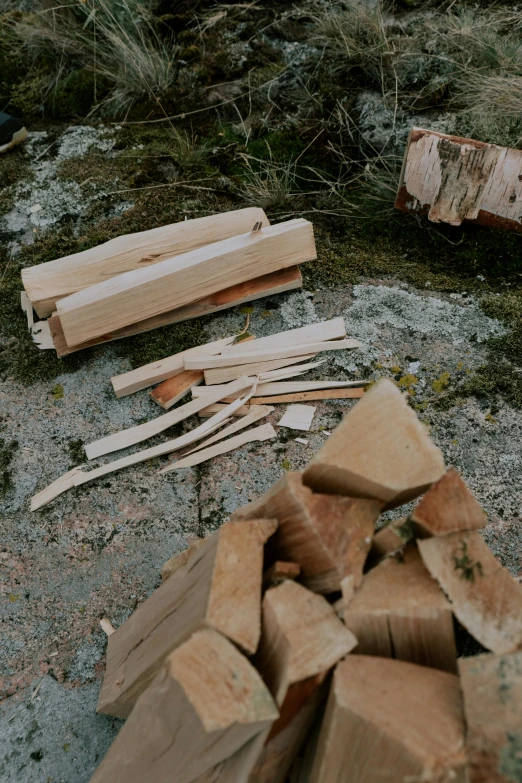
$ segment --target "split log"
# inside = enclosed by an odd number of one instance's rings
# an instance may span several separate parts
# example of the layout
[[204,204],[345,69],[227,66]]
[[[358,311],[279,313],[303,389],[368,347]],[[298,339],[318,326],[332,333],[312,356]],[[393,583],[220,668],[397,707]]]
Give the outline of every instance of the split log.
[[305,469],[303,476],[304,483],[316,491],[358,497],[377,498],[393,508],[424,493],[429,486],[440,478],[444,471],[443,457],[439,449],[431,442],[425,429],[397,387],[388,379],[380,379],[348,413],[338,427]]
[[315,592],[328,593],[340,590],[344,579],[353,577],[356,586],[360,584],[365,560],[370,547],[374,527],[381,508],[380,501],[316,494],[302,484],[301,473],[287,472],[274,486],[258,499],[234,512],[231,518],[235,520],[253,519],[262,517],[278,519],[279,525],[277,532],[270,543],[269,549],[275,559],[291,560],[300,564],[303,583]]
[[415,544],[409,544],[398,555],[388,557],[365,575],[359,588],[344,610],[344,623],[354,633],[358,640],[357,654],[391,657],[455,673],[456,669],[456,649],[452,610],[442,591],[425,567]]
[[190,783],[209,769],[236,752],[250,740],[271,725],[278,715],[277,707],[254,667],[229,641],[215,631],[208,629],[196,633],[165,660],[155,678],[139,699],[129,718],[119,733],[90,783],[142,783],[149,780],[155,783]]
[[143,333],[162,327],[211,314],[258,299],[297,289],[302,287],[302,277],[298,266],[292,266],[227,288],[182,307],[171,309],[158,315],[138,321],[120,329],[111,331],[72,347],[67,344],[57,312],[47,321],[57,355],[62,357],[80,350]]
[[106,673],[98,704],[98,711],[125,718],[140,695],[149,685],[161,666],[166,656],[184,642],[196,631],[203,628],[212,628],[230,639],[246,652],[252,654],[257,649],[261,628],[260,613],[264,544],[276,529],[276,521],[259,519],[246,523],[226,523],[194,552],[185,567],[181,568],[162,584],[108,640]]
[[433,577],[437,579],[452,605],[453,611],[459,621],[478,642],[496,654],[505,654],[522,648],[522,587],[493,555],[479,533],[471,531],[418,540],[418,546],[425,564]]
[[349,655],[335,670],[309,783],[335,783],[349,779],[351,783],[382,783],[383,779],[403,783],[410,781],[448,781],[465,783],[464,725],[459,680],[455,675],[405,662],[370,656]]
[[459,666],[467,727],[467,746],[469,783],[509,783],[522,780],[522,651],[501,656],[483,655],[459,660]]
[[130,271],[104,282],[97,284],[59,300],[56,307],[68,346],[72,346],[136,322],[137,308],[141,320],[190,303],[221,290],[232,281],[236,284],[253,279],[257,276],[315,259],[316,255],[312,224],[304,219],[295,219],[259,230],[239,235],[160,262],[148,268]]
[[475,222],[479,224],[522,232],[520,205],[522,198],[522,152],[471,139],[457,137],[414,127],[409,136],[395,207],[407,212],[416,212],[426,215],[431,222],[445,222],[458,227],[464,222]]
[[216,215],[189,220],[133,234],[122,235],[90,249],[22,270],[22,281],[35,310],[41,318],[51,315],[59,299],[129,271],[138,270],[209,244],[250,231],[257,221],[268,227],[269,222],[261,208],[247,208]]
[[467,530],[483,528],[487,523],[487,516],[456,470],[450,468],[438,482],[431,487],[415,508],[411,515],[411,519],[415,522],[416,531],[424,536],[441,535]]

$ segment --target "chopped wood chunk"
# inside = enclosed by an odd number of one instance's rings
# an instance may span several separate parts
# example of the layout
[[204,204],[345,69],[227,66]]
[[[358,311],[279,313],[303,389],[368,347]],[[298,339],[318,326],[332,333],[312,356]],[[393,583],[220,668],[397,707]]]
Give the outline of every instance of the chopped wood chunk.
[[458,660],[467,726],[467,743],[469,783],[511,783],[522,780],[522,651],[501,656],[483,655]]
[[303,481],[315,491],[359,497],[376,498],[386,503],[388,507],[395,507],[422,494],[429,486],[440,478],[444,471],[443,457],[439,449],[431,442],[425,429],[397,387],[387,379],[380,379],[348,413],[329,439],[311,461],[303,473]]
[[187,563],[190,558],[205,541],[207,538],[197,538],[189,543],[188,547],[184,550],[176,554],[167,561],[165,563],[162,567],[160,573],[162,581],[164,582]]
[[195,550],[185,566],[179,569],[154,592],[109,639],[105,677],[98,704],[98,711],[121,717],[126,717],[139,696],[147,687],[160,668],[165,657],[199,629],[214,628],[251,655],[257,648],[261,629],[260,604],[262,581],[264,543],[278,526],[274,520],[258,519],[245,523],[226,523]]
[[487,523],[487,516],[456,470],[450,468],[437,483],[432,486],[417,505],[411,515],[419,532],[425,535],[440,535],[467,530],[483,528]]
[[178,375],[168,379],[162,383],[150,392],[152,399],[159,404],[166,410],[170,409],[173,405],[185,396],[195,386],[201,383],[205,379],[202,371],[192,371],[184,371]]
[[146,691],[142,694],[130,716],[113,743],[90,783],[143,783],[150,780],[156,783],[189,783],[240,749],[250,740],[267,729],[279,715],[273,699],[253,666],[228,640],[213,630],[207,629],[198,632],[169,655]]
[[344,624],[354,633],[358,640],[357,654],[391,657],[456,673],[456,648],[454,634],[452,610],[442,591],[425,567],[415,544],[409,544],[398,554],[385,559],[363,577],[362,583],[344,610]]
[[370,547],[374,527],[382,506],[381,501],[316,494],[302,484],[301,473],[287,472],[274,486],[258,499],[234,512],[232,519],[248,519],[261,517],[274,518],[279,521],[279,528],[270,545],[275,559],[286,559],[300,563],[303,582],[311,589],[324,594],[341,589],[341,581],[352,574],[356,585],[360,583],[365,560]]
[[[222,289],[231,282],[237,284],[280,269],[315,259],[316,255],[312,224],[304,219],[297,219],[264,228],[260,231],[241,234],[162,261],[150,267],[127,272],[105,282],[98,283],[57,301],[56,307],[67,344],[72,346],[136,322],[138,317],[142,320],[191,303]],[[198,369],[187,365],[185,369]]]
[[522,587],[493,555],[479,533],[471,531],[418,540],[418,546],[425,564],[433,577],[437,579],[452,605],[453,611],[460,623],[468,630],[470,634],[486,648],[497,654],[505,654],[522,648]]
[[349,655],[335,670],[309,783],[335,783],[348,780],[352,783],[382,783],[385,779],[399,783],[429,781],[465,783],[464,725],[459,680],[455,675],[405,662],[370,656]]
[[283,416],[277,424],[277,426],[289,428],[302,431],[309,431],[311,427],[316,408],[314,406],[300,405],[290,405]]
[[391,522],[376,532],[374,534],[371,548],[366,565],[373,566],[385,556],[402,549],[414,536],[413,525],[409,517],[402,517]]
[[287,579],[296,579],[300,574],[301,569],[299,564],[291,561],[282,561],[278,560],[266,571],[263,577],[263,584],[264,588],[276,586]]

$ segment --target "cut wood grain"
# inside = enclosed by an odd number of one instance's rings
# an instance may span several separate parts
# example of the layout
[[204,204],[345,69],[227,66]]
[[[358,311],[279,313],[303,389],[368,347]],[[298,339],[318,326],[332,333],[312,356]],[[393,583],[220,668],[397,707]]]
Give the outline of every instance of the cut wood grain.
[[282,561],[278,560],[264,573],[263,580],[263,587],[265,588],[277,586],[287,579],[296,579],[300,576],[301,569],[299,564],[291,561]]
[[444,222],[457,226],[469,221],[489,226],[522,232],[520,204],[522,200],[522,152],[471,139],[452,136],[425,129],[414,127],[409,136],[395,207],[404,211],[425,214],[432,222]]
[[280,710],[280,716],[273,725],[264,747],[248,779],[249,783],[283,783],[292,764],[310,730],[318,708],[325,694],[325,689],[321,687],[332,667],[355,647],[357,640],[343,625],[328,601],[290,580],[266,592],[263,601],[262,635],[255,662]]
[[151,398],[161,406],[164,410],[168,410],[177,402],[190,392],[191,388],[203,382],[204,378],[203,372],[190,370],[185,370],[180,374],[166,380],[150,392]]
[[344,623],[354,633],[358,640],[357,654],[391,657],[456,673],[456,650],[452,610],[442,591],[425,567],[415,544],[409,544],[398,555],[388,557],[365,575],[360,586],[344,611]]
[[160,575],[163,582],[165,581],[177,571],[184,566],[195,551],[203,544],[206,539],[204,538],[197,538],[190,542],[187,548],[171,557],[161,568]]
[[248,208],[230,212],[185,221],[133,234],[123,235],[90,249],[22,270],[22,281],[33,306],[40,317],[48,317],[56,308],[56,302],[66,296],[124,273],[150,266],[162,261],[194,250],[208,244],[223,240],[249,231],[257,220],[267,227],[269,222],[261,208]]
[[289,428],[302,431],[309,431],[311,427],[316,409],[314,406],[304,405],[290,405],[283,416],[277,424],[277,426]]
[[248,524],[226,523],[193,552],[185,566],[179,569],[152,594],[108,640],[106,672],[98,703],[98,711],[126,718],[139,696],[152,681],[166,656],[189,638],[194,632],[203,628],[212,628],[230,639],[250,655],[257,649],[261,629],[261,596],[264,544],[278,526],[275,520],[253,520]]
[[411,519],[415,522],[416,531],[424,536],[441,535],[466,530],[483,528],[487,523],[487,516],[456,470],[451,467],[436,484],[432,486],[416,506],[411,515]]
[[63,493],[74,486],[74,477],[82,473],[81,468],[76,467],[64,474],[44,489],[32,497],[30,507],[31,511],[35,511],[50,502]]
[[120,398],[181,374],[185,371],[184,360],[187,354],[192,355],[202,354],[207,355],[212,355],[219,352],[228,345],[233,343],[235,335],[189,349],[157,361],[147,364],[125,373],[111,377],[111,381],[116,397]]
[[189,451],[185,456],[209,447],[214,443],[227,437],[249,426],[257,421],[273,412],[274,408],[270,406],[254,406],[250,405],[248,413],[222,430],[218,433],[197,446],[197,447]]
[[90,783],[143,783],[148,780],[157,783],[189,783],[215,765],[236,752],[250,740],[271,725],[278,715],[277,707],[254,667],[230,642],[214,630],[206,629],[198,632],[169,655],[148,689],[144,692],[92,778]]
[[437,579],[452,605],[453,611],[460,623],[468,630],[470,634],[486,648],[497,654],[505,654],[522,648],[522,587],[500,563],[492,553],[478,532],[467,531],[418,540],[418,546],[425,564],[433,577]]
[[232,281],[237,284],[277,270],[315,259],[316,255],[312,224],[303,219],[296,219],[255,231],[239,235],[160,262],[151,267],[124,273],[59,300],[56,306],[67,344],[73,346],[113,330],[122,328],[136,321],[136,311],[139,306],[140,319],[154,316],[171,309],[184,306],[220,290]]
[[276,518],[279,523],[278,531],[272,540],[269,549],[274,559],[290,560],[300,564],[302,581],[314,591],[328,593],[340,590],[343,579],[353,576],[356,587],[361,582],[364,563],[370,547],[374,527],[382,505],[380,501],[316,494],[302,484],[301,473],[287,472],[274,486],[258,499],[234,512],[231,519],[244,520],[259,517]]
[[277,437],[277,434],[272,425],[267,423],[251,430],[209,447],[181,459],[171,464],[164,468],[159,472],[163,474],[171,471],[194,466],[215,457],[229,452],[252,442],[263,441]]
[[415,536],[414,527],[409,517],[402,517],[389,523],[374,534],[370,552],[368,556],[367,565],[373,566],[387,555],[400,551]]
[[369,656],[349,655],[335,670],[309,783],[339,783],[348,779],[345,772],[349,770],[349,783],[380,783],[387,779],[403,783],[407,781],[450,781],[460,783],[465,781],[464,723],[458,676],[401,661]]
[[[237,365],[211,370],[204,371],[205,383],[209,385],[223,383],[234,379],[244,374],[250,374],[259,375],[272,370],[291,366],[299,369],[300,365],[295,365],[295,357],[286,358],[273,360],[256,364],[250,364],[245,372],[246,365]],[[300,356],[299,360],[307,360],[315,357],[316,353]]]
[[[354,339],[345,339],[323,342],[304,343],[300,345],[275,347],[262,350],[258,348],[259,339],[254,349],[240,353],[235,354],[234,358],[238,364],[251,364],[280,359],[302,356],[306,354],[314,354],[324,351],[332,351],[352,349],[361,347],[361,343]],[[207,357],[187,357],[185,364],[185,369],[200,369],[204,370],[229,366],[231,354],[227,353],[219,356]]]
[[425,429],[395,384],[387,379],[380,379],[348,413],[306,468],[303,475],[304,482],[316,491],[379,499],[392,508],[420,495],[444,474],[444,461],[440,450],[431,442]]
[[349,388],[347,389],[321,390],[278,395],[273,395],[266,397],[256,397],[251,399],[251,404],[271,404],[282,403],[305,402],[341,399],[358,399],[364,396],[365,388]]
[[[275,382],[258,383],[256,393],[266,396],[288,395],[292,394],[318,390],[330,387],[337,388],[350,388],[356,384],[360,385],[366,383],[366,381],[343,381],[339,382],[333,381],[273,381]],[[226,385],[222,385],[195,387],[192,394],[194,398],[205,398],[221,388],[226,390]],[[224,396],[220,399],[227,401],[234,398],[234,395],[239,397],[239,392],[234,392],[233,395]]]
[[522,713],[522,651],[501,656],[483,655],[458,660],[467,726],[467,739],[468,769],[469,783],[510,783],[521,779]]
[[203,298],[184,307],[172,309],[153,317],[138,321],[121,329],[115,330],[72,347],[67,344],[57,312],[47,321],[52,335],[52,340],[58,356],[62,357],[87,348],[139,334],[158,328],[218,312],[228,308],[302,287],[302,277],[298,266],[293,266],[232,286]]
[[[219,401],[223,395],[215,392],[204,399],[195,399],[175,409],[152,420],[105,437],[86,445],[85,450],[89,460],[130,446],[148,439],[160,433],[177,423],[195,414],[207,405]],[[255,378],[242,377],[223,387],[229,389],[232,394],[236,391],[243,390],[250,386],[254,389]]]

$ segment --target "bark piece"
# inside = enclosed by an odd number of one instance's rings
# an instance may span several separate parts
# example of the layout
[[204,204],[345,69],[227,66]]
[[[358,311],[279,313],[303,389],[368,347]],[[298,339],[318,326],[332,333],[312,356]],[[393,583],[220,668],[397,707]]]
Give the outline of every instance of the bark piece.
[[511,783],[522,780],[522,651],[501,656],[483,655],[459,660],[459,666],[467,727],[467,743],[469,783]]
[[59,357],[66,356],[76,351],[139,334],[161,327],[211,314],[235,306],[302,287],[302,276],[298,266],[293,266],[229,287],[183,307],[171,309],[158,315],[138,321],[120,329],[111,331],[72,347],[67,345],[58,314],[56,313],[46,322],[49,326],[54,346]]
[[417,530],[424,535],[442,535],[466,530],[483,528],[487,523],[487,516],[456,470],[451,467],[437,483],[432,486],[416,506],[411,515],[411,519],[416,523]]
[[227,523],[206,540],[192,555],[186,564],[162,584],[108,640],[106,673],[98,704],[98,711],[121,717],[126,717],[139,696],[152,681],[166,656],[184,642],[196,631],[203,628],[212,628],[230,639],[250,655],[257,649],[261,629],[260,604],[262,581],[264,543],[275,531],[277,524],[274,520],[258,519],[247,524]]
[[522,587],[493,555],[479,533],[472,531],[466,531],[417,541],[425,566],[439,583],[451,602],[454,613],[459,621],[475,639],[488,649],[497,654],[509,653],[522,648]]
[[522,152],[471,139],[452,136],[425,129],[414,127],[409,136],[395,207],[404,211],[425,214],[432,222],[445,222],[457,226],[470,221],[485,225],[522,232],[520,203],[522,199]]
[[431,442],[425,429],[397,387],[387,379],[380,379],[348,413],[338,427],[305,469],[302,480],[317,492],[376,498],[393,508],[418,496],[442,476],[444,469],[443,457],[439,449]]
[[255,669],[234,645],[214,630],[206,629],[196,633],[168,657],[150,686],[142,695],[93,777],[90,783],[142,783],[149,780],[158,783],[189,783],[232,754],[273,723],[278,714],[276,705]]
[[341,590],[342,579],[353,575],[356,586],[360,583],[365,560],[370,547],[374,527],[381,508],[380,501],[316,494],[303,485],[301,474],[288,471],[272,488],[258,499],[234,512],[232,519],[248,519],[260,517],[276,518],[279,523],[278,531],[271,542],[270,549],[276,559],[285,559],[300,563],[303,583],[315,591],[325,593]]
[[93,285],[58,301],[56,307],[67,344],[72,346],[136,322],[138,311],[142,320],[191,303],[221,290],[231,282],[238,284],[277,270],[315,259],[316,255],[312,223],[303,219],[296,219],[220,241],[160,262],[151,267],[130,271],[104,282]]
[[417,548],[414,544],[410,544],[395,556],[388,557],[365,575],[359,588],[344,610],[344,623],[354,633],[358,640],[357,654],[391,657],[455,673],[456,669],[456,648],[454,634],[452,610],[437,582],[432,578],[424,565]]

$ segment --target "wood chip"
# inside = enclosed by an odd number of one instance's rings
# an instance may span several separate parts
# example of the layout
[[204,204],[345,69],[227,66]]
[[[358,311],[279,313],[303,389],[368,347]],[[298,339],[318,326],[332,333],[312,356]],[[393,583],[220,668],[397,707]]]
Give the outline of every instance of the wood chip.
[[225,428],[187,453],[185,456],[208,447],[214,443],[227,437],[249,426],[257,421],[273,412],[274,408],[270,406],[253,406],[251,405],[247,414]]
[[290,405],[283,416],[276,425],[297,430],[306,431],[310,430],[316,409],[314,406],[302,405]]
[[442,477],[439,481],[432,486],[417,505],[411,514],[411,518],[415,523],[416,530],[424,536],[441,535],[466,530],[483,528],[487,523],[487,516],[456,470],[451,468]]
[[31,511],[35,511],[50,502],[63,493],[74,486],[74,477],[78,474],[82,473],[81,468],[76,467],[64,474],[44,489],[32,497],[30,507]]

